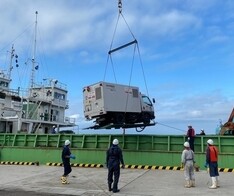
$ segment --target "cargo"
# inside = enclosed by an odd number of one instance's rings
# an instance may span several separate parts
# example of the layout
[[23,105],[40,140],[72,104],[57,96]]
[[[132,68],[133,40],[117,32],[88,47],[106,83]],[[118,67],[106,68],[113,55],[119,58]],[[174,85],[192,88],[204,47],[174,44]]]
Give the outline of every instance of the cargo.
[[83,92],[84,115],[87,120],[91,120],[95,119],[97,124],[101,126],[104,126],[110,123],[117,124],[131,124],[140,123],[149,124],[151,120],[155,119],[153,104],[147,95],[141,94],[138,87],[124,85],[104,82],[98,82],[98,83],[84,87]]

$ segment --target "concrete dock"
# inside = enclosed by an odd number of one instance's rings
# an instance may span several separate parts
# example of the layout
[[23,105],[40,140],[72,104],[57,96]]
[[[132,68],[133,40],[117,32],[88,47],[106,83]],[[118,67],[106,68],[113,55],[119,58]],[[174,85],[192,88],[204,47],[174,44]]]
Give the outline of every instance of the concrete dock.
[[210,179],[205,169],[195,173],[196,181],[196,187],[192,188],[184,188],[184,178],[183,171],[163,170],[128,169],[121,169],[121,174],[119,184],[120,193],[114,193],[107,191],[107,169],[103,168],[83,168],[73,167],[72,172],[69,177],[70,184],[63,185],[60,181],[60,178],[63,172],[63,167],[55,166],[48,166],[44,165],[40,166],[30,165],[32,166],[18,165],[0,165],[0,196],[11,196],[15,195],[18,196],[24,195],[25,196],[29,195],[42,196],[64,195],[89,196],[106,196],[110,195],[121,196],[162,196],[201,195],[212,196],[217,195],[228,196],[233,195],[234,191],[234,177],[232,172],[220,172],[220,188],[214,189],[209,189]]

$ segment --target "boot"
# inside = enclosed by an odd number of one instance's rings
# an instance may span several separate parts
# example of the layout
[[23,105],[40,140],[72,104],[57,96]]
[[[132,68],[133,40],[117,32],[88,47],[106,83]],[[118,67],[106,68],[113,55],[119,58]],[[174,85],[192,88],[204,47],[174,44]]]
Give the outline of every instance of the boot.
[[115,189],[117,190],[113,190],[113,193],[116,193],[120,191],[119,189]]
[[195,187],[195,180],[191,180],[191,181],[190,185],[191,183],[191,187]]
[[184,187],[186,188],[190,188],[191,186],[191,185],[189,180],[186,180],[186,183]]
[[61,179],[61,183],[63,184],[67,184],[67,178],[64,176],[62,176]]
[[217,187],[216,177],[211,177],[212,183],[212,185],[208,188],[212,189],[216,189]]
[[120,191],[118,188],[118,186],[114,181],[113,188],[113,193],[116,193]]
[[216,184],[217,188],[220,187],[219,178],[220,177],[216,176]]
[[109,191],[112,191],[113,189],[112,190],[111,185],[113,184],[109,183],[108,184]]

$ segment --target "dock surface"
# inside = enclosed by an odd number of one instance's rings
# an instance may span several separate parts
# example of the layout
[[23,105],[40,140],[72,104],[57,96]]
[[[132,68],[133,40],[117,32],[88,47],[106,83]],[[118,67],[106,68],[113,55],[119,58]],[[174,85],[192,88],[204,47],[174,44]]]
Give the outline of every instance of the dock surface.
[[212,196],[216,195],[229,196],[234,194],[234,188],[233,184],[234,180],[232,172],[220,172],[220,188],[214,189],[209,189],[208,187],[211,182],[208,173],[204,170],[195,173],[196,183],[196,187],[192,188],[184,188],[184,176],[183,171],[163,170],[130,169],[121,169],[121,174],[119,184],[120,193],[115,193],[109,192],[107,188],[107,168],[85,168],[73,167],[69,178],[70,184],[63,185],[60,181],[60,178],[63,172],[63,167],[55,166],[48,166],[44,165],[40,166],[32,165],[33,166],[17,165],[0,165],[0,195],[3,196],[27,196],[31,195],[40,196],[59,196],[63,195],[90,196],[106,196],[110,195],[121,196],[162,196],[201,195]]

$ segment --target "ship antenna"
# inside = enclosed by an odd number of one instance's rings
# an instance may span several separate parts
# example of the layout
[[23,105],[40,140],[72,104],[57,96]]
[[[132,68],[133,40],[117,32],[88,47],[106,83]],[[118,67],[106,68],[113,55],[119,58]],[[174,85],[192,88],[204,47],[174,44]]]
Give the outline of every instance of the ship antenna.
[[35,27],[34,43],[33,55],[32,62],[32,66],[31,81],[31,87],[35,86],[34,85],[34,78],[35,66],[36,60],[35,62],[36,56],[36,50],[37,36],[37,17],[38,11],[36,11],[35,14],[36,14]]

